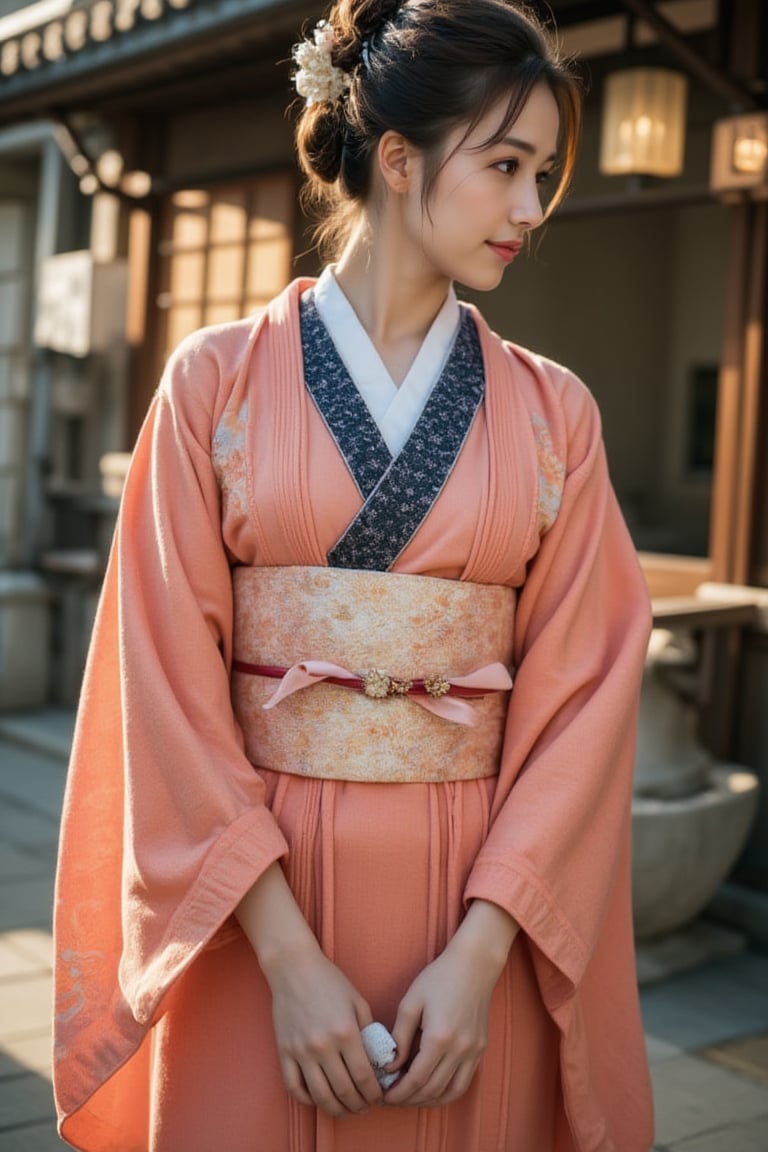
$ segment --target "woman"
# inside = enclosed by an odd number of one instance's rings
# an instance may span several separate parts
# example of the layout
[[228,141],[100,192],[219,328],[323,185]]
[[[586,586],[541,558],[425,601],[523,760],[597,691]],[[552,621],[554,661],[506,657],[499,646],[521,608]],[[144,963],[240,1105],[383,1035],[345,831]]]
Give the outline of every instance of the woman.
[[[298,154],[339,259],[316,281],[296,281],[258,317],[194,334],[172,357],[133,457],[85,679],[65,808],[57,897],[56,1092],[63,1136],[81,1149],[169,1152],[644,1152],[651,1144],[650,1100],[634,972],[629,891],[629,823],[635,711],[650,621],[644,584],[608,479],[594,402],[568,371],[495,336],[476,310],[457,303],[453,283],[489,291],[566,189],[579,125],[577,85],[534,20],[507,0],[341,0],[296,51],[298,91],[306,101],[298,126]],[[395,1046],[375,1074],[360,1034],[374,1020],[390,1029]]]

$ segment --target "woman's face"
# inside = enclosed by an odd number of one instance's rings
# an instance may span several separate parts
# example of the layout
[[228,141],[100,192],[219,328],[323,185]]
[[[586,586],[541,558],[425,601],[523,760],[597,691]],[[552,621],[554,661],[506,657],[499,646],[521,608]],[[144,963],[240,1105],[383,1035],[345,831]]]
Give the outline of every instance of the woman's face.
[[498,285],[505,270],[521,249],[526,233],[540,224],[544,216],[541,198],[542,186],[555,166],[560,116],[555,98],[544,81],[534,86],[521,112],[499,143],[480,148],[483,142],[493,135],[507,109],[505,100],[493,108],[461,142],[465,129],[458,129],[447,139],[447,159],[440,171],[425,210],[421,201],[421,186],[414,188],[406,207],[406,223],[411,239],[436,275],[478,290],[490,290]]

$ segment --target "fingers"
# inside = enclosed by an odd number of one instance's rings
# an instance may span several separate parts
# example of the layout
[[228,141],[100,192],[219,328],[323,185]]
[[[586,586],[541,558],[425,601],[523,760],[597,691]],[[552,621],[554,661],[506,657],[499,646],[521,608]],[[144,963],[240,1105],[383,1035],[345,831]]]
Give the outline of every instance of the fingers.
[[447,1104],[461,1098],[469,1088],[482,1055],[483,1046],[469,1039],[463,1044],[454,1037],[424,1042],[405,1075],[383,1096],[358,1034],[337,1039],[337,1045],[318,1045],[312,1052],[284,1058],[281,1062],[286,1090],[298,1103],[315,1106],[334,1117],[365,1114],[371,1104],[383,1104],[394,1107],[428,1107]]
[[[443,1106],[461,1098],[471,1085],[479,1060],[463,1064],[451,1075],[449,1063],[443,1061],[425,1082],[418,1075],[412,1079],[409,1070],[408,1081],[404,1078],[385,1094],[384,1101],[385,1106],[400,1107],[424,1107]],[[402,1099],[395,1094],[401,1089],[405,1094]]]
[[368,1003],[359,993],[355,992],[354,999],[354,1009],[359,1029],[361,1030],[375,1021],[370,1007]]
[[339,1036],[296,1053],[284,1056],[281,1062],[284,1083],[287,1091],[298,1103],[314,1105],[336,1118],[348,1114],[364,1114],[371,1104],[380,1104],[383,1098],[381,1088],[364,1050],[358,1031],[354,1030],[347,1035]]
[[304,1080],[299,1065],[289,1057],[283,1057],[280,1062],[283,1080],[287,1093],[299,1103],[312,1106],[313,1101],[305,1086]]
[[287,965],[275,974],[271,983],[273,1018],[284,1083],[289,1094],[300,1103],[313,1104],[333,1116],[365,1112],[371,1103],[381,1103],[383,1095],[362,1043],[358,1021],[371,1022],[372,1016],[369,1005],[336,966],[317,950],[299,965]]
[[461,1065],[448,1085],[439,1102],[441,1104],[447,1104],[464,1096],[471,1084],[480,1061],[479,1057],[476,1061]]
[[406,1073],[385,1095],[384,1101],[386,1105],[405,1107],[421,1107],[443,1105],[458,1099],[465,1094],[471,1083],[483,1052],[474,1043],[445,1047],[435,1045],[423,1046]]
[[440,1057],[435,1060],[420,1050],[406,1074],[385,1094],[385,1103],[397,1106],[424,1106],[432,1103],[439,1098],[452,1078],[454,1069],[452,1064]]
[[326,1065],[312,1064],[303,1070],[305,1082],[315,1105],[332,1116],[340,1117],[346,1114],[361,1114],[366,1112],[368,1108],[367,1102],[357,1090],[341,1058],[337,1055],[335,1059],[331,1058]]
[[343,1064],[347,1077],[351,1079],[356,1089],[358,1095],[362,1098],[366,1105],[382,1103],[383,1093],[364,1048],[358,1032],[351,1043],[344,1048],[341,1053]]
[[340,1117],[350,1114],[364,1114],[368,1109],[367,1102],[356,1090],[348,1075],[345,1080],[343,1072],[337,1068],[327,1072],[320,1064],[312,1063],[303,1068],[292,1061],[290,1069],[283,1065],[283,1076],[286,1089],[289,1095],[299,1103],[316,1107],[334,1117]]
[[417,1033],[421,1024],[422,1012],[422,1007],[421,1003],[406,996],[400,1004],[392,1033],[397,1049],[397,1058],[388,1066],[388,1070],[395,1071],[402,1067],[409,1059]]

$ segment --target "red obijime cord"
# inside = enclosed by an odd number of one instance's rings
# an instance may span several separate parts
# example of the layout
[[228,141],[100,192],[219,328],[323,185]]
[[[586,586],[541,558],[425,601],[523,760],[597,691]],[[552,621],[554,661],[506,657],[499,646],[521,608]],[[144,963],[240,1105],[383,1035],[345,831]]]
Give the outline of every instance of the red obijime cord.
[[234,672],[280,680],[280,686],[263,707],[270,710],[294,692],[321,682],[360,692],[372,699],[379,700],[410,696],[433,713],[455,722],[471,725],[476,724],[476,717],[467,704],[461,704],[460,699],[471,699],[510,689],[513,682],[508,670],[500,663],[493,663],[463,676],[451,677],[440,675],[410,680],[397,678],[382,670],[374,668],[364,672],[352,672],[331,662],[312,660],[301,661],[288,668],[271,665],[254,664],[235,658],[232,667]]

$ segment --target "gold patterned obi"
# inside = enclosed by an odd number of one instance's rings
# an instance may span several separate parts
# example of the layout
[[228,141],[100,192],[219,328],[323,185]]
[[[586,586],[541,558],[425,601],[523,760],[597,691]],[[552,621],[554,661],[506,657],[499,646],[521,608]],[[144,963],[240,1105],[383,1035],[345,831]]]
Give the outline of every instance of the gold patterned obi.
[[514,589],[420,576],[319,567],[239,567],[234,570],[234,664],[232,678],[233,708],[244,735],[246,752],[253,765],[303,776],[373,782],[434,782],[483,778],[497,774],[511,679],[509,675],[516,599]]

